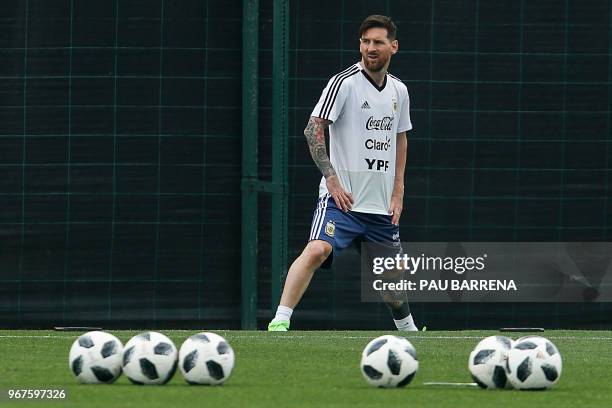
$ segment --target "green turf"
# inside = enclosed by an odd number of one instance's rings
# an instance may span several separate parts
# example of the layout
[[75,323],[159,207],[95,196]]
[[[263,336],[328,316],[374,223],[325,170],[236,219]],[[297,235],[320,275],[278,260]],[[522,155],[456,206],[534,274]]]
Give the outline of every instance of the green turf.
[[[612,407],[612,331],[550,331],[543,333],[559,347],[563,358],[563,373],[556,387],[546,392],[490,391],[478,389],[431,388],[422,384],[430,381],[471,382],[467,366],[467,357],[480,338],[496,333],[492,331],[424,332],[406,335],[416,348],[421,366],[412,383],[404,389],[375,389],[367,385],[359,371],[360,352],[370,339],[386,333],[353,331],[333,332],[294,332],[279,333],[236,331],[217,331],[230,342],[236,354],[236,366],[232,376],[225,385],[215,387],[189,386],[183,380],[179,371],[166,386],[134,386],[123,376],[113,385],[79,385],[68,370],[67,355],[76,333],[44,331],[5,331],[0,331],[1,366],[0,371],[0,389],[19,388],[65,388],[70,396],[64,402],[8,402],[5,396],[0,397],[0,407],[22,407],[61,406],[113,408],[117,407],[162,408],[178,406],[237,407],[395,407],[399,406],[416,407],[430,406],[455,408],[488,406],[503,407]],[[193,331],[162,331],[179,346]],[[125,343],[136,331],[113,331]]]

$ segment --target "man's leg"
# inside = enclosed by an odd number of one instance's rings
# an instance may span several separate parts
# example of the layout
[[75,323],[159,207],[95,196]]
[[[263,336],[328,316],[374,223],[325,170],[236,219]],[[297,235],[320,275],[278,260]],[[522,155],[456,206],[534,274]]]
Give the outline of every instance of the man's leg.
[[[411,314],[406,291],[402,290],[396,291],[386,290],[379,293],[391,313],[394,323],[399,331],[418,331]],[[390,283],[399,283],[404,277],[405,272],[401,270],[394,270],[388,271],[382,275],[383,281]]]
[[308,243],[299,257],[295,259],[288,271],[280,303],[275,316],[267,328],[272,331],[286,331],[289,327],[291,315],[295,307],[301,299],[313,276],[316,269],[319,268],[332,252],[332,247],[330,243],[322,240],[313,240]]
[[316,269],[320,267],[325,268],[331,267],[332,256],[348,246],[355,238],[363,233],[364,228],[353,216],[350,212],[346,213],[336,207],[334,200],[328,194],[319,198],[318,204],[313,216],[309,241],[303,252],[292,264],[287,275],[280,303],[273,320],[268,326],[268,331],[286,331],[289,327],[290,319],[294,309],[301,299],[313,276]]
[[332,251],[332,247],[328,242],[319,240],[309,242],[299,257],[294,261],[289,270],[286,279],[283,292],[281,298],[280,305],[293,309],[299,303],[315,272],[328,257]]
[[[390,216],[374,214],[362,215],[363,221],[367,226],[366,233],[364,237],[365,242],[369,242],[371,245],[370,250],[375,252],[365,255],[368,257],[376,256],[393,257],[402,252],[401,245],[399,226],[392,224]],[[418,331],[411,314],[406,291],[384,291],[380,293],[391,314],[395,325],[399,331]],[[404,271],[400,270],[393,270],[382,276],[388,282],[399,282],[404,276]]]
[[419,331],[415,324],[408,303],[407,298],[402,301],[397,301],[385,302],[390,311],[392,315],[394,322],[396,326],[399,331]]

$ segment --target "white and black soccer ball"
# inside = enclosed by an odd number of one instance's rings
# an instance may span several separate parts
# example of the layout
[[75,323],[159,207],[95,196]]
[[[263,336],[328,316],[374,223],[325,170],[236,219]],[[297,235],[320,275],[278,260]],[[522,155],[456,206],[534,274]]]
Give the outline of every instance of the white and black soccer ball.
[[538,336],[531,336],[522,338],[516,341],[508,354],[508,362],[507,367],[508,377],[514,388],[525,390],[545,390],[557,383],[561,375],[562,369],[562,358],[557,348],[552,342],[545,338]]
[[179,351],[179,367],[186,381],[190,384],[217,385],[223,384],[230,376],[234,367],[235,361],[235,355],[233,350],[227,341],[221,336],[214,333],[202,332],[189,337],[182,345]]
[[178,353],[176,347],[170,339],[161,333],[151,331],[142,333],[133,337],[129,341],[125,346],[122,358],[122,363],[123,371],[132,383],[142,385],[158,385],[167,383],[172,377],[176,370],[178,358]]
[[384,335],[373,340],[367,345],[363,351],[361,361],[361,370],[364,377],[369,384],[373,386],[386,388],[397,387],[403,387],[411,382],[418,369],[419,365],[415,349],[411,343],[406,339],[402,337],[389,335]]
[[512,387],[507,378],[506,371],[506,366],[508,357],[508,353],[512,346],[512,340],[504,336],[490,336],[480,341],[471,353],[469,357],[468,367],[473,379],[480,387],[485,389],[508,388]]
[[121,341],[111,334],[100,331],[92,331],[82,335],[73,343],[69,353],[69,365],[70,369],[80,382],[86,384],[107,383],[112,383],[120,376],[122,371],[121,364],[121,359],[123,348]]

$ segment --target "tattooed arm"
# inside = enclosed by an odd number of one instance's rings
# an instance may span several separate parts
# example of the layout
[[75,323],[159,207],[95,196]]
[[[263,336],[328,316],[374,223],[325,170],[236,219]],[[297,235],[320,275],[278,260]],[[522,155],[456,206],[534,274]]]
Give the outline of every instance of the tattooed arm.
[[326,148],[325,141],[325,130],[331,122],[327,120],[315,117],[311,117],[304,131],[312,158],[315,163],[325,178],[335,175],[337,175],[329,159]]
[[350,210],[353,202],[352,196],[343,189],[328,156],[325,144],[325,129],[330,125],[331,121],[315,117],[310,117],[309,121],[304,131],[312,158],[326,180],[328,190],[335,202],[338,208],[341,208],[344,212]]

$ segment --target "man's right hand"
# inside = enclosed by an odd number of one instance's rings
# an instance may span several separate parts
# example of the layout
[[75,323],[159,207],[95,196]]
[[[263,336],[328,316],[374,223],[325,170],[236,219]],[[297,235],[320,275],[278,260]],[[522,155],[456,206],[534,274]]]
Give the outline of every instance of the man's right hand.
[[341,209],[342,211],[347,212],[351,209],[353,203],[353,199],[352,195],[344,190],[341,185],[337,175],[332,175],[326,178],[326,183],[328,191],[334,200],[337,207]]

